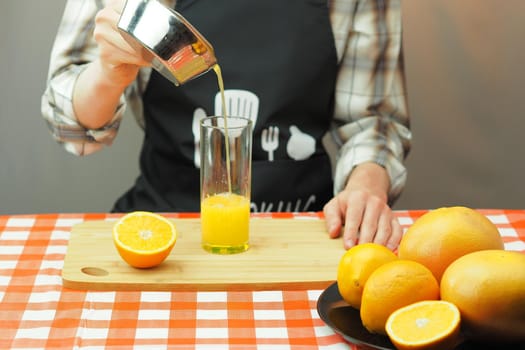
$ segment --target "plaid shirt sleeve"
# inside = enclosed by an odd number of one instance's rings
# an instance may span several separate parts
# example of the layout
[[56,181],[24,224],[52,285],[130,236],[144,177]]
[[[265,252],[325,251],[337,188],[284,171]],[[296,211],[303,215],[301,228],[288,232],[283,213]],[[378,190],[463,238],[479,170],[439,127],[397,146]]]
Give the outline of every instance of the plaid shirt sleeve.
[[[86,65],[98,57],[98,49],[93,37],[94,21],[97,12],[105,6],[105,0],[68,0],[64,12],[53,47],[51,55],[46,89],[42,97],[41,106],[42,114],[54,138],[65,147],[67,151],[77,155],[86,155],[102,149],[104,145],[110,146],[116,136],[125,110],[129,106],[140,127],[144,127],[141,96],[145,89],[151,73],[151,67],[141,68],[137,80],[128,87],[123,95],[112,119],[107,125],[98,129],[88,129],[79,124],[75,116],[72,100],[74,85],[79,75]],[[159,0],[164,4],[171,7],[175,5],[175,0]]]
[[99,150],[105,145],[111,145],[117,133],[125,107],[123,96],[112,120],[106,125],[99,129],[88,129],[79,124],[75,116],[72,100],[74,86],[77,78],[87,64],[97,58],[97,47],[93,37],[94,19],[96,14],[103,6],[102,1],[90,0],[68,0],[63,15],[51,53],[47,85],[41,101],[41,108],[42,114],[54,138],[65,147],[67,151],[77,155],[86,155]]
[[337,150],[334,185],[334,193],[341,191],[354,167],[365,162],[374,162],[384,167],[390,178],[389,200],[391,203],[399,196],[406,182],[406,169],[403,162],[410,149],[411,138],[404,80],[402,35],[401,0],[333,0],[331,4],[332,23],[336,46],[340,62],[340,69],[336,89],[334,119],[329,138]]

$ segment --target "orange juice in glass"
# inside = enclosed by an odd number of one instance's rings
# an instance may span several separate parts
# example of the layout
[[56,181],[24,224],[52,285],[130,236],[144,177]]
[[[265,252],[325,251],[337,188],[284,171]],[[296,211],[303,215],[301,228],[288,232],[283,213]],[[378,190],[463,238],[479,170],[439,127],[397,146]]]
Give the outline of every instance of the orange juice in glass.
[[232,253],[241,252],[247,250],[249,245],[249,228],[250,202],[248,198],[232,193],[227,192],[208,197],[203,200],[201,204],[201,214],[202,220],[201,224],[203,247],[208,251],[220,253]]
[[252,125],[250,119],[233,117],[208,117],[201,121],[201,142],[200,146],[201,154],[201,220],[202,247],[209,252],[219,254],[232,254],[246,251],[249,247],[250,198],[251,180],[251,149]]

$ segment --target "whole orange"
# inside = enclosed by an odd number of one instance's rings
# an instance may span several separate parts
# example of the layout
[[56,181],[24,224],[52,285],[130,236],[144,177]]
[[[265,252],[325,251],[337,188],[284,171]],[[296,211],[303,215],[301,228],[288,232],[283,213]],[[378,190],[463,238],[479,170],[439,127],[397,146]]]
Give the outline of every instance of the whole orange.
[[487,250],[470,253],[458,259],[449,266],[443,275],[441,282],[441,298],[455,304],[460,310],[463,326],[472,337],[484,340],[525,342],[525,255],[518,252],[499,250]]
[[397,256],[389,249],[382,245],[374,243],[365,243],[354,246],[347,250],[340,260],[338,267],[337,278],[339,292],[343,299],[351,306],[357,309],[360,308],[363,289],[366,282],[371,273],[377,268],[387,262],[396,260]]
[[398,259],[384,264],[376,269],[369,277],[365,285],[363,292],[360,311],[361,320],[365,328],[373,333],[386,334],[385,326],[388,318],[393,312],[402,307],[419,301],[428,300],[435,300],[439,299],[439,286],[437,281],[430,270],[418,262]]
[[417,261],[429,268],[439,282],[444,271],[453,261],[462,256],[471,252],[490,249],[504,249],[503,241],[496,226],[485,216],[476,210],[465,207],[458,206],[454,207],[444,207],[430,211],[418,218],[407,230],[401,240],[398,250],[398,258]]

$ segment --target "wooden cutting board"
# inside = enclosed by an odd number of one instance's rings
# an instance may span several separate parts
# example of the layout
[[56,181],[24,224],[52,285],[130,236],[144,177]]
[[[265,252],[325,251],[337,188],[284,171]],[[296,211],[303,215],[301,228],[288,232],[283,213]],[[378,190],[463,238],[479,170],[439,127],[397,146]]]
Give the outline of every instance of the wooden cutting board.
[[112,235],[113,221],[88,221],[75,225],[72,229],[62,273],[63,285],[68,288],[89,290],[265,290],[289,288],[302,289],[324,289],[336,280],[338,262],[345,251],[341,239],[329,239],[323,220],[312,218],[289,219],[281,218],[252,218],[250,225],[250,248],[247,252],[231,255],[216,255],[204,251],[200,244],[200,219],[194,218],[172,219],[178,232],[178,239],[169,257],[159,266],[149,269],[137,269],[128,265],[122,260],[113,244]]

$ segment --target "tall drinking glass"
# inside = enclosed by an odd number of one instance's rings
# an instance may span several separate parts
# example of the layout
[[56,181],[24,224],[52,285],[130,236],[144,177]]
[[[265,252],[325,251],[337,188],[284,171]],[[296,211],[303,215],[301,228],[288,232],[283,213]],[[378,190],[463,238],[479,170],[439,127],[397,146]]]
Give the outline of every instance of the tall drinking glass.
[[212,116],[202,119],[200,126],[201,139],[200,143],[201,163],[200,177],[201,183],[201,221],[202,247],[209,252],[219,254],[232,254],[246,251],[249,245],[250,200],[251,182],[252,125],[252,123],[248,118]]

